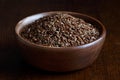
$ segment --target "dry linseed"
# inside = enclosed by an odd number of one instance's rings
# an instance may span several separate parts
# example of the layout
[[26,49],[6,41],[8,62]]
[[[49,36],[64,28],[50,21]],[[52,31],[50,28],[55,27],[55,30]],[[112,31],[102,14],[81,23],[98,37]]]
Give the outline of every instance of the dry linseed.
[[54,14],[41,18],[26,26],[22,29],[20,34],[21,34],[22,37],[36,44],[45,46],[54,47],[70,47],[82,45],[95,41],[97,38],[98,40],[99,35],[99,31],[91,24],[84,21],[83,19],[77,18],[71,15],[67,14],[59,13],[55,13],[57,14]]

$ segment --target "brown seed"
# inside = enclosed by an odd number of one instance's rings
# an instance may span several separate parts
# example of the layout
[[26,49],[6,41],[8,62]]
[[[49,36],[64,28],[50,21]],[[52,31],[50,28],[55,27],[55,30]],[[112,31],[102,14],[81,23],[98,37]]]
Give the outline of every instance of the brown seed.
[[77,18],[72,16],[68,14],[58,13],[54,14],[53,14],[39,19],[23,28],[21,32],[21,36],[24,38],[25,38],[30,41],[36,44],[52,47],[67,47],[83,45],[87,43],[89,43],[97,39],[98,39],[98,38],[100,34],[97,28],[96,28],[91,24],[86,22],[82,19]]

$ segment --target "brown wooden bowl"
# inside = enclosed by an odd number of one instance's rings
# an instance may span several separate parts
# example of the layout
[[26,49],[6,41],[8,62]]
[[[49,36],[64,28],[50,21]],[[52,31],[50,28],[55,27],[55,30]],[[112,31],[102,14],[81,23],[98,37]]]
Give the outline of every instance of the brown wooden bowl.
[[[94,18],[86,15],[84,14],[72,12],[60,11],[55,11],[51,12],[46,12],[38,14],[33,15],[25,18],[19,22],[18,23],[15,28],[15,30],[20,47],[21,45],[22,50],[22,54],[23,56],[29,64],[33,64],[32,65],[41,69],[49,71],[62,72],[71,71],[81,69],[88,66],[88,65],[92,64],[99,54],[105,39],[106,33],[105,27],[104,26],[101,22]],[[69,14],[74,16],[80,18],[84,19],[85,21],[90,23],[94,25],[99,29],[100,33],[100,37],[96,40],[90,43],[84,45],[73,47],[65,47],[67,48],[61,47],[60,48],[54,47],[48,47],[32,43],[31,42],[27,40],[22,37],[21,38],[20,32],[22,28],[31,23],[39,18],[43,18],[41,17],[45,16],[56,13],[56,12],[60,12]]]

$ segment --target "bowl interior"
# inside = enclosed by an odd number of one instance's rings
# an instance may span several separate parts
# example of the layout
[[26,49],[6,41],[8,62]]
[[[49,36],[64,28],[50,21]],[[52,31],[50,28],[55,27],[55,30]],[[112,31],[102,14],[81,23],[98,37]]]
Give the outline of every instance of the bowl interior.
[[[106,31],[103,24],[98,20],[94,18],[84,14],[72,12],[61,11],[60,12],[69,14],[78,18],[84,19],[86,22],[90,23],[99,30],[100,34],[99,38],[96,40],[90,43],[78,46],[76,47],[85,47],[89,45],[92,45],[97,42],[104,36],[105,36],[106,32]],[[30,44],[37,46],[41,46],[43,47],[45,46],[34,44],[36,43],[31,43],[31,42],[23,38],[20,34],[21,30],[27,25],[31,23],[40,18],[43,18],[45,16],[57,13],[58,12],[60,11],[53,11],[55,12],[46,12],[38,14],[32,15],[33,16],[29,16],[25,18],[19,22],[18,23],[16,26],[15,31],[18,37]]]

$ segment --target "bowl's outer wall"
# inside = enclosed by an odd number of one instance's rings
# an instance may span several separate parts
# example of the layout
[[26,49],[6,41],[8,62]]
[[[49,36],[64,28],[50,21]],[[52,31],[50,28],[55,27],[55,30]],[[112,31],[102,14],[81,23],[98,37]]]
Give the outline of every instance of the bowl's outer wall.
[[42,48],[38,48],[24,44],[24,41],[23,43],[19,37],[18,36],[18,40],[20,45],[22,49],[22,56],[23,54],[25,61],[26,59],[28,63],[33,65],[39,68],[50,71],[55,71],[59,72],[70,71],[74,70],[81,69],[93,63],[93,62],[97,57],[100,52],[101,49],[104,42],[104,38],[102,39],[97,43],[92,46],[91,46],[84,48],[80,49],[82,48],[71,49],[65,50],[66,49],[60,50],[48,49]]

